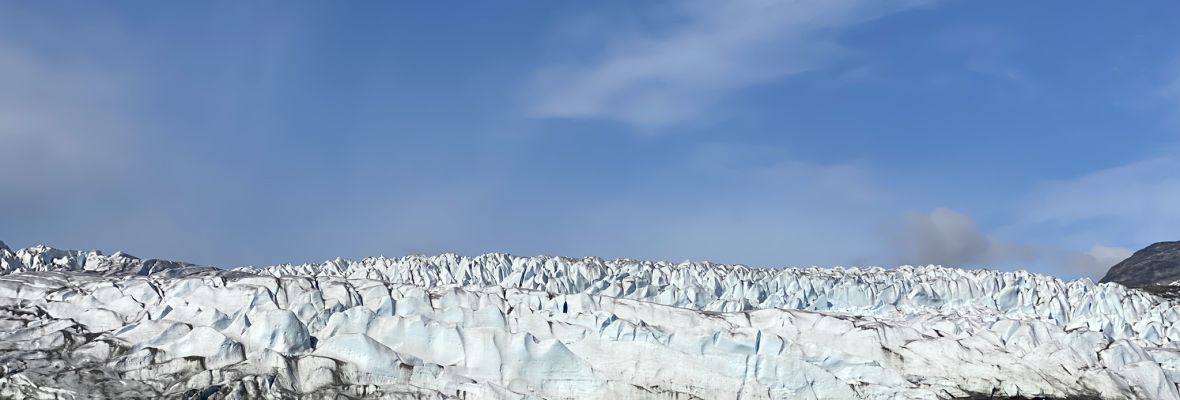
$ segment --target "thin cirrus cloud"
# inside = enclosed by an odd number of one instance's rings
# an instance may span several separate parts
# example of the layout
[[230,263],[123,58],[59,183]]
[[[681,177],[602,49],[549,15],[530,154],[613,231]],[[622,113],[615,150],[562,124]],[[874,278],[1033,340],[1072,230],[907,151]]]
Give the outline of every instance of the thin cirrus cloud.
[[982,25],[975,25],[952,29],[940,35],[938,41],[943,49],[948,52],[964,58],[963,68],[972,73],[1012,81],[1022,81],[1030,77],[1016,62],[1018,58],[1016,53],[1021,49],[1023,44],[1021,38],[1010,32],[999,27]]
[[1172,156],[1162,156],[1093,172],[1073,179],[1044,184],[1027,197],[1025,211],[1019,219],[1019,225],[1049,229],[1069,228],[1075,238],[1082,240],[1092,237],[1119,237],[1140,246],[1175,235],[1175,226],[1180,226],[1180,187],[1180,177],[1176,173],[1180,168],[1180,159]]
[[[838,59],[844,51],[836,37],[840,29],[922,3],[914,1],[885,4],[871,1],[773,1],[752,0],[724,2],[690,1],[660,11],[675,22],[666,27],[626,31],[601,38],[602,51],[590,57],[545,65],[536,72],[532,83],[529,110],[535,118],[600,119],[617,121],[649,131],[681,123],[738,90],[822,67]],[[617,32],[618,28],[603,26],[597,32]]]

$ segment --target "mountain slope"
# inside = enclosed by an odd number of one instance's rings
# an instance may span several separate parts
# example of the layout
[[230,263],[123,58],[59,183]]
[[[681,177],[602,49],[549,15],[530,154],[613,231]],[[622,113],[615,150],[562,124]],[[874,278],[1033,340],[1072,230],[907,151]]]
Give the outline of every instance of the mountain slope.
[[1147,287],[1157,285],[1167,285],[1180,280],[1180,241],[1155,243],[1134,253],[1131,257],[1117,264],[1110,269],[1100,282],[1115,282],[1130,287]]

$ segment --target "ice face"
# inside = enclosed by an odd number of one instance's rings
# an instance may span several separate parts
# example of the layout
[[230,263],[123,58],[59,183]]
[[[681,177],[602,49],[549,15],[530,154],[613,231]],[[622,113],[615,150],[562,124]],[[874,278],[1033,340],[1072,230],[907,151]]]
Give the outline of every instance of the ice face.
[[180,397],[199,395],[221,398],[328,396],[379,398],[644,398],[939,399],[978,395],[1180,400],[1180,310],[1175,303],[1114,284],[1096,285],[1087,280],[1069,282],[1037,274],[933,267],[762,269],[704,263],[675,263],[503,255],[384,258],[223,270],[130,257],[36,247],[14,251],[0,248],[0,264],[7,274],[0,277],[0,397]]

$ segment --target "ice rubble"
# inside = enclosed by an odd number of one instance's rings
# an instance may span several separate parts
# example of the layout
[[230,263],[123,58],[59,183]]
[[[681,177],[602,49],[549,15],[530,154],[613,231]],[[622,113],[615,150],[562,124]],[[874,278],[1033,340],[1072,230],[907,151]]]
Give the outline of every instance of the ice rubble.
[[145,261],[126,255],[60,251],[41,246],[13,251],[0,245],[0,379],[0,397],[60,398],[153,397],[271,398],[298,396],[357,398],[648,398],[935,399],[990,395],[1063,398],[1180,399],[1180,311],[1174,303],[1114,284],[1062,280],[1024,272],[971,271],[936,267],[797,269],[760,269],[716,264],[486,255],[471,258],[452,255],[384,258],[226,270]]

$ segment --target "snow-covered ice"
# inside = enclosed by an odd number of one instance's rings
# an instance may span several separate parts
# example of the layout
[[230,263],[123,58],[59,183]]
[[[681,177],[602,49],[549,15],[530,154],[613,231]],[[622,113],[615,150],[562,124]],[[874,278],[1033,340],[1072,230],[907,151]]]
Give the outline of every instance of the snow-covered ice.
[[13,251],[0,245],[0,397],[37,398],[188,397],[239,398],[284,397],[522,399],[526,398],[677,399],[938,399],[976,396],[1180,400],[1180,308],[1173,302],[1115,284],[1062,280],[1038,274],[934,267],[761,269],[719,264],[511,256],[506,254],[416,256],[226,270],[94,252],[63,251],[41,246]]

